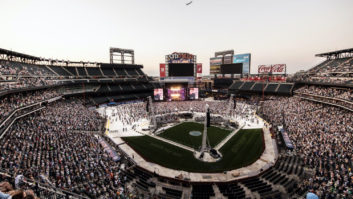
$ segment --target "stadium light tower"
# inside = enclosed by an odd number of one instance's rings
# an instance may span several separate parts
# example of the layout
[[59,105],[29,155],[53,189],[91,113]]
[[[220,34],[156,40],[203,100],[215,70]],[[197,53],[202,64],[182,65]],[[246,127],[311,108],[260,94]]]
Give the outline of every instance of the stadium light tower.
[[117,64],[133,64],[135,63],[134,50],[130,49],[115,48],[111,47],[110,50],[110,63],[112,64],[116,63]]

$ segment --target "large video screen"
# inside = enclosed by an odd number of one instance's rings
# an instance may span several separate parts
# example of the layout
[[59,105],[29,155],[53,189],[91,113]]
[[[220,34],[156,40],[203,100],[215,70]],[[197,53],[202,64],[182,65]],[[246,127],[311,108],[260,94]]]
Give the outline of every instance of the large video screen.
[[191,100],[195,100],[199,99],[199,89],[197,88],[190,88],[189,91],[189,99]]
[[159,101],[163,101],[163,97],[164,99],[163,94],[163,88],[157,88],[159,89],[154,89],[154,100]]
[[168,97],[168,101],[184,101],[185,99],[185,88],[181,87],[172,87],[167,89]]
[[169,77],[178,76],[194,76],[194,64],[184,63],[170,63],[168,64],[169,70]]
[[245,74],[249,74],[250,72],[251,58],[251,54],[249,53],[245,53],[247,54],[242,54],[234,55],[233,58],[233,63],[242,63],[243,65],[242,73]]
[[234,64],[225,64],[221,65],[221,74],[242,74],[243,72],[243,63],[236,63]]

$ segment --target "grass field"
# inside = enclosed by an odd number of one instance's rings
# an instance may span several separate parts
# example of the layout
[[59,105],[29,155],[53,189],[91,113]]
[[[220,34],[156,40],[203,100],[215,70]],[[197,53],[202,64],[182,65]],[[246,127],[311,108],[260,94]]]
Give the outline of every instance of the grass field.
[[192,172],[211,173],[227,171],[246,166],[256,161],[262,154],[264,145],[262,137],[262,129],[250,129],[246,130],[241,130],[224,145],[220,150],[223,156],[223,157],[220,161],[213,163],[206,163],[198,160],[194,157],[193,153],[175,146],[147,136],[131,137],[124,137],[123,140],[127,142],[134,150],[147,160],[168,168]]
[[[200,136],[193,136],[189,135],[190,130],[191,131],[200,131],[203,135],[203,131],[204,125],[199,123],[191,122],[185,122],[168,129],[162,133],[157,136],[159,136],[179,143],[196,149],[199,149],[202,143],[202,135]],[[208,138],[212,147],[216,146],[218,143],[222,141],[225,137],[231,133],[231,130],[227,130],[212,126],[208,128]]]

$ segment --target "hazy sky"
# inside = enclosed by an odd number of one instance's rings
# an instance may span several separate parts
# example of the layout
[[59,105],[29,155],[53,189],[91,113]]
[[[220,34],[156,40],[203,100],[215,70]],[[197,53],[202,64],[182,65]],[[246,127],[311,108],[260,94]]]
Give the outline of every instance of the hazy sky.
[[203,74],[209,74],[209,58],[214,55],[215,51],[234,49],[235,53],[252,53],[251,72],[256,73],[258,64],[266,64],[287,63],[287,72],[291,73],[311,67],[322,60],[313,54],[353,47],[353,0],[203,0],[195,0],[190,6],[186,6],[187,0],[62,0],[58,1],[46,0],[33,1],[29,0],[0,0],[0,48],[8,49],[46,58],[61,59],[76,61],[86,61],[109,62],[109,47],[114,47],[135,49],[136,63],[144,65],[144,71],[150,75],[159,75],[159,64],[164,62],[164,56],[173,52],[187,52],[197,55],[198,63],[203,63],[204,69]]

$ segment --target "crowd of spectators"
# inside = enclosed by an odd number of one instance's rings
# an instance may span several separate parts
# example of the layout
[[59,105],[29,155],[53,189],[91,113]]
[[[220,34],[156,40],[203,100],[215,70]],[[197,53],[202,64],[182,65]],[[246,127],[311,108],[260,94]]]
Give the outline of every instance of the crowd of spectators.
[[335,98],[342,99],[350,101],[353,101],[353,91],[352,89],[340,88],[327,87],[313,86],[305,86],[297,90],[297,92],[302,93],[309,94],[318,95],[326,97],[330,97]]
[[55,79],[52,79],[48,77],[20,77],[17,79],[13,79],[10,81],[1,82],[0,85],[0,91],[12,90],[13,89],[22,89],[36,87],[48,86],[53,85],[57,85],[62,84],[62,82]]
[[349,57],[347,58],[343,58],[333,59],[327,60],[320,64],[310,69],[308,72],[312,74],[325,74],[338,72],[342,73],[343,72],[351,72],[353,71],[351,67],[353,64],[353,58]]
[[227,114],[228,106],[228,101],[173,101],[171,102],[162,102],[154,103],[154,108],[157,115],[170,113],[177,112],[187,111],[190,112],[205,112],[206,110],[205,108],[207,103],[209,106],[210,111],[212,114],[216,114],[223,115]]
[[0,102],[0,121],[1,121],[5,118],[14,110],[18,108],[48,99],[59,96],[60,94],[55,90],[41,90],[39,91],[30,92],[24,93],[18,93],[10,95],[7,95],[2,98]]
[[122,124],[123,126],[127,125],[131,125],[136,122],[140,120],[148,117],[148,115],[146,111],[146,102],[142,102],[130,103],[122,104],[114,107],[111,114],[108,118],[108,119],[117,121],[119,120]]
[[48,183],[56,187],[93,198],[117,198],[122,195],[126,196],[130,194],[124,186],[124,177],[121,171],[121,162],[113,160],[104,150],[99,141],[99,137],[92,133],[86,131],[99,131],[103,124],[102,119],[96,111],[87,109],[79,100],[73,101],[57,101],[38,113],[22,118],[14,123],[8,132],[0,141],[0,166],[2,170],[18,175],[22,175],[30,179],[47,179]]
[[[0,199],[33,199],[37,198],[35,195],[34,191],[30,189],[26,190],[17,187],[14,189],[12,185],[12,184],[6,181],[2,181],[1,183],[0,181]],[[15,185],[18,186],[18,184]]]
[[294,145],[294,153],[302,157],[306,165],[314,171],[313,176],[308,179],[304,180],[301,186],[307,190],[313,190],[318,194],[320,198],[349,198],[353,197],[352,193],[353,183],[353,152],[352,148],[353,144],[353,113],[345,110],[328,105],[312,102],[295,97],[288,98],[286,97],[279,97],[272,100],[268,100],[264,102],[262,110],[264,117],[274,125],[284,125],[285,129],[289,132],[289,136]]
[[312,82],[317,83],[340,84],[353,84],[352,78],[353,76],[353,58],[339,58],[341,59],[327,60],[305,72],[299,72],[294,75],[287,80],[289,81]]
[[47,70],[44,69],[44,67],[40,67],[33,65],[21,63],[13,62],[2,61],[0,64],[0,76],[2,77],[2,81],[0,83],[0,91],[15,89],[21,89],[26,88],[53,85],[61,82],[56,81],[57,77],[54,77],[55,75]]

